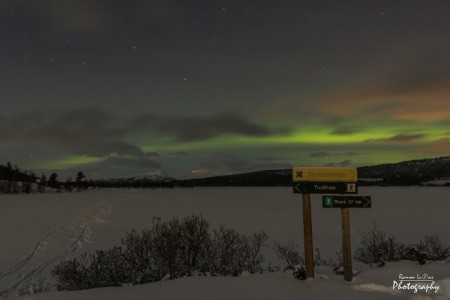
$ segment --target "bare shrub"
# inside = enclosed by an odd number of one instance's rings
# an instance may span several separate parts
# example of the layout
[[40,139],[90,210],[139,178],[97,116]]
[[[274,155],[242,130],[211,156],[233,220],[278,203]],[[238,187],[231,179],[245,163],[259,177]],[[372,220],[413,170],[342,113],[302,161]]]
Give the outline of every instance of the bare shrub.
[[401,254],[399,251],[401,244],[398,243],[393,235],[387,236],[387,234],[383,232],[378,229],[374,222],[370,231],[360,232],[362,238],[361,245],[357,248],[355,253],[354,258],[359,261],[370,264],[374,263],[380,266],[384,265],[384,261],[393,261],[401,259]]
[[374,223],[372,229],[369,231],[360,233],[362,237],[361,244],[356,251],[355,255],[355,259],[365,263],[371,264],[374,263],[382,267],[386,261],[394,261],[402,259],[417,261],[421,264],[425,264],[427,260],[445,260],[450,254],[450,247],[444,245],[436,235],[428,235],[422,240],[417,243],[406,246],[404,244],[397,242],[393,235],[388,236],[386,233],[379,231]]
[[227,229],[223,226],[210,231],[208,221],[200,216],[192,215],[181,220],[177,218],[164,222],[157,218],[153,219],[151,228],[145,230],[140,234],[133,230],[127,233],[121,241],[121,246],[105,251],[96,251],[95,255],[84,254],[79,258],[63,261],[54,268],[52,272],[58,283],[57,290],[69,290],[86,289],[95,287],[116,286],[127,284],[137,284],[158,281],[167,276],[171,279],[192,275],[197,272],[224,275],[238,275],[245,271],[252,273],[261,271],[263,259],[260,251],[267,238],[266,233],[240,234],[235,229]]
[[291,239],[288,239],[287,244],[285,245],[281,245],[280,241],[275,241],[274,244],[274,251],[275,249],[277,255],[285,264],[284,272],[287,270],[294,270],[294,266],[301,264],[304,264],[304,260],[300,255],[295,249],[297,248],[297,244],[296,246]]
[[241,272],[239,264],[239,251],[240,235],[235,229],[228,229],[221,225],[218,229],[214,229],[212,236],[206,247],[206,256],[202,268],[202,272],[209,272],[214,275],[217,274],[226,276],[227,275],[231,275],[238,276]]
[[242,271],[246,270],[251,273],[262,272],[262,268],[261,265],[263,261],[263,257],[260,252],[264,244],[268,238],[267,234],[264,231],[251,234],[241,235],[240,239],[239,250],[238,256],[240,260],[240,266]]
[[132,284],[138,284],[161,280],[162,277],[166,274],[164,270],[162,270],[160,261],[154,253],[154,249],[152,245],[152,240],[148,231],[144,231],[140,234],[133,230],[126,234],[125,238],[121,240],[122,247],[124,248],[123,253],[125,259],[124,263],[128,270],[128,274],[129,278],[128,282]]
[[177,217],[167,222],[163,222],[159,219],[154,219],[152,228],[145,232],[151,242],[152,252],[151,254],[157,257],[157,267],[169,275],[171,279],[187,276],[191,276],[194,270],[198,270],[200,257],[204,248],[201,246],[209,240],[209,231],[208,233],[209,224],[204,218],[195,215],[186,218],[181,222]]
[[438,236],[434,235],[426,235],[423,240],[419,241],[417,248],[418,251],[427,253],[427,258],[434,261],[441,260],[445,260],[450,254],[450,247],[443,245]]
[[404,248],[404,258],[414,261],[418,261],[421,265],[425,264],[428,256],[428,254],[427,252],[418,250],[416,246],[414,245],[408,245],[410,246]]
[[87,267],[84,263],[86,258],[86,253],[78,259],[69,260],[65,260],[59,263],[52,271],[53,276],[56,278],[57,282],[56,288],[59,290],[73,290],[88,289],[93,287],[89,280],[88,275]]

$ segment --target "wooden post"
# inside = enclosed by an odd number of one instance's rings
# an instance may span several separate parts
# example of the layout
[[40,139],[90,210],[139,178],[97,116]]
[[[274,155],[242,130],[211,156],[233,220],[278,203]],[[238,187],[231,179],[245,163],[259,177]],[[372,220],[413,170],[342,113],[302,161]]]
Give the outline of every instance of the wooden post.
[[305,262],[306,272],[306,278],[314,278],[314,270],[313,247],[312,228],[311,205],[311,198],[309,193],[302,193],[303,207],[303,214],[304,236]]
[[352,281],[353,274],[352,273],[352,262],[351,251],[350,228],[350,223],[349,208],[341,208],[342,222],[342,243],[343,247],[344,281]]

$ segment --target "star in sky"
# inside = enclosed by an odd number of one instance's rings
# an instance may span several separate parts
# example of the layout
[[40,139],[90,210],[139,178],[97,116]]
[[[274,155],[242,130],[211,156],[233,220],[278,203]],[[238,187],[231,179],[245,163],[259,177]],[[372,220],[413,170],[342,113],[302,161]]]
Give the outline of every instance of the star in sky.
[[0,95],[5,104],[0,113],[0,123],[5,130],[0,135],[0,152],[4,161],[9,160],[26,169],[82,169],[100,174],[131,174],[160,169],[181,177],[230,173],[304,165],[327,166],[356,166],[446,155],[450,150],[450,101],[450,39],[450,3],[444,0],[430,1],[300,1],[214,2],[202,0],[189,3],[182,1],[139,1],[123,2],[91,0],[46,1],[40,4],[20,0],[0,2],[0,32],[2,37],[0,51]]

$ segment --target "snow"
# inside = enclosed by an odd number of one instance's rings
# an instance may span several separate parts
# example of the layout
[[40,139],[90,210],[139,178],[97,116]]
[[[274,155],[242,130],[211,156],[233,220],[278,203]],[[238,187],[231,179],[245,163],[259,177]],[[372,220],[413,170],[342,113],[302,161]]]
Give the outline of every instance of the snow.
[[[444,289],[449,287],[450,277],[446,282],[440,281],[435,282],[441,287],[438,293],[428,293],[398,292],[392,290],[392,279],[385,275],[404,271],[404,266],[411,267],[409,262],[387,264],[386,268],[369,270],[356,277],[351,283],[344,282],[340,276],[330,274],[326,269],[316,268],[317,272],[328,272],[328,276],[318,275],[315,280],[300,281],[295,279],[288,273],[267,273],[236,277],[190,277],[174,280],[152,283],[144,285],[109,288],[102,288],[89,290],[69,292],[51,292],[19,297],[14,299],[40,299],[44,300],[57,299],[65,300],[80,299],[147,299],[162,300],[183,299],[190,300],[209,299],[222,300],[259,299],[263,300],[276,299],[370,299],[448,299],[450,295],[447,290],[444,295]],[[423,269],[415,268],[420,272],[433,272],[437,273],[446,271],[448,276],[448,266],[430,264]]]
[[136,176],[130,176],[133,177],[136,179],[143,179],[153,181],[170,181],[174,180],[174,178],[162,170],[158,170],[156,171],[150,172],[134,175]]
[[[191,277],[142,285],[69,292],[52,291],[45,293],[15,297],[13,289],[30,292],[30,287],[51,286],[52,281],[49,270],[64,257],[75,257],[86,251],[93,252],[97,249],[107,249],[118,244],[126,232],[134,228],[139,231],[149,226],[153,216],[169,219],[175,216],[182,217],[194,213],[203,215],[215,227],[221,224],[235,228],[243,232],[265,230],[271,239],[264,251],[266,261],[276,265],[280,263],[270,246],[275,239],[284,243],[290,237],[299,245],[299,251],[303,252],[302,238],[301,199],[299,195],[294,195],[291,188],[196,188],[192,189],[121,190],[117,189],[82,192],[0,196],[0,294],[12,299],[247,299],[450,299],[450,263],[436,262],[424,265],[407,261],[388,263],[382,268],[371,267],[354,262],[354,268],[361,270],[350,283],[345,282],[342,276],[333,274],[330,267],[322,266],[316,267],[316,279],[304,281],[294,279],[290,273],[277,272],[235,277]],[[450,189],[434,187],[360,187],[360,193],[372,195],[372,209],[351,209],[352,248],[356,249],[361,238],[357,232],[370,229],[372,222],[376,222],[379,229],[395,235],[399,241],[406,243],[417,242],[427,234],[437,234],[445,245],[450,245],[450,218],[448,218]],[[318,247],[323,258],[333,254],[341,248],[340,209],[321,209],[321,195],[313,195],[312,200],[314,248]],[[435,294],[430,292],[392,291],[393,281],[399,279],[399,274],[409,275],[426,274],[433,276],[440,290]]]
[[424,182],[421,184],[425,185],[429,185],[442,186],[449,185],[450,183],[450,179],[448,178],[441,178],[443,179],[438,179]]

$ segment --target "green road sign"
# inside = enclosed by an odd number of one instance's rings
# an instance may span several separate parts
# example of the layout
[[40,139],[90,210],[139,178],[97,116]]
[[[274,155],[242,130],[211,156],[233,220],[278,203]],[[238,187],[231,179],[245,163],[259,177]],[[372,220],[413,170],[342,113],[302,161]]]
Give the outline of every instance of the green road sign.
[[297,182],[299,183],[294,183],[293,188],[293,193],[303,193],[324,194],[358,194],[358,187],[356,182]]
[[327,195],[322,197],[322,203],[323,208],[371,208],[371,196],[365,196],[357,195],[359,196],[335,195]]

